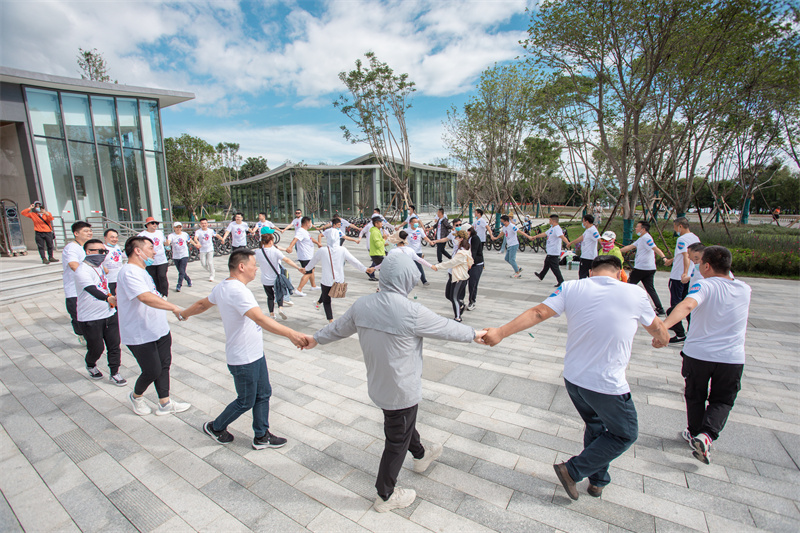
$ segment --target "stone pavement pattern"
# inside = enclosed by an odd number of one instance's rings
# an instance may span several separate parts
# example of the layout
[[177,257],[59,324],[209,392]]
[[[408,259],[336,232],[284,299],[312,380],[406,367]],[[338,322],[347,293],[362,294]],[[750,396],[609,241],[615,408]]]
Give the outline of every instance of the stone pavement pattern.
[[[409,508],[380,515],[369,508],[375,496],[374,479],[382,449],[382,414],[367,397],[364,365],[356,337],[310,351],[298,351],[285,339],[265,334],[265,346],[273,389],[270,420],[272,432],[290,439],[283,449],[254,451],[248,413],[229,428],[237,440],[224,448],[207,437],[200,428],[236,396],[224,359],[224,334],[216,309],[181,324],[170,317],[173,339],[172,394],[194,407],[174,417],[135,416],[125,398],[132,388],[88,380],[83,365],[84,350],[72,335],[61,292],[0,307],[0,531],[306,531],[637,531],[797,531],[800,526],[800,335],[800,283],[747,278],[754,289],[742,390],[709,467],[697,462],[678,435],[685,423],[678,349],[654,350],[645,331],[638,332],[628,375],[640,420],[640,440],[611,466],[612,483],[598,500],[585,495],[586,481],[581,483],[582,498],[572,503],[558,483],[551,467],[581,450],[582,424],[567,396],[561,376],[567,324],[562,317],[508,339],[496,348],[426,340],[423,399],[417,421],[424,443],[443,442],[443,458],[422,475],[412,472],[410,456],[399,478],[399,485],[416,489],[419,499]],[[553,276],[540,283],[533,275],[545,256],[528,252],[518,254],[524,278],[510,280],[511,270],[498,253],[489,250],[476,311],[465,313],[465,322],[478,328],[503,323],[549,295]],[[289,326],[310,333],[326,324],[322,311],[314,311],[315,292],[287,309]],[[445,274],[430,272],[431,287],[415,289],[411,297],[449,318],[452,310],[443,296]],[[196,284],[169,298],[182,307],[208,294],[211,287],[198,262],[188,268]],[[348,269],[349,296],[333,305],[338,317],[350,302],[376,288],[360,274]],[[123,349],[123,375],[132,381],[139,369],[127,349]],[[668,300],[666,274],[657,274],[657,289]],[[257,280],[249,285],[266,310],[265,297]],[[350,246],[361,260],[368,261],[362,246]],[[218,272],[224,272],[226,258],[216,258]],[[566,279],[578,278],[575,270],[565,272]],[[145,396],[155,402],[152,387]]]

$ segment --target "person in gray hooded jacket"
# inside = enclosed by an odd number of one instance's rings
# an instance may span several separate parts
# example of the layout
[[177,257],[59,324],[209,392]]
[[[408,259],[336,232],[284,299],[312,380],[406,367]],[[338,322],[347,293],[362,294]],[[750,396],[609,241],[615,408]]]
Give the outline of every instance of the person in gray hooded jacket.
[[408,299],[408,295],[419,280],[420,274],[413,261],[406,254],[390,254],[381,265],[380,292],[360,297],[344,315],[313,335],[317,343],[324,344],[343,339],[357,333],[364,356],[367,371],[368,393],[373,402],[384,411],[385,446],[375,484],[378,494],[373,507],[379,512],[406,507],[414,501],[416,494],[414,490],[395,487],[406,453],[410,451],[414,458],[414,472],[424,472],[442,453],[441,443],[424,449],[415,426],[418,404],[422,398],[423,338],[433,338],[461,342],[468,342],[481,338],[484,332],[476,332],[473,328],[439,316],[425,307]]

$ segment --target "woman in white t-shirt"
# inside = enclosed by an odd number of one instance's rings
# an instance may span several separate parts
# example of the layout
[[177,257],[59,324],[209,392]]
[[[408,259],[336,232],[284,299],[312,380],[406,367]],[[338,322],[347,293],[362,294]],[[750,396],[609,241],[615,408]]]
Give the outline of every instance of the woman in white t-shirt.
[[261,229],[261,248],[256,252],[255,256],[261,271],[261,282],[264,288],[267,298],[268,307],[271,318],[276,319],[274,308],[276,301],[278,308],[278,314],[284,321],[287,317],[283,311],[285,292],[275,290],[275,283],[281,268],[281,261],[285,262],[305,275],[305,269],[295,263],[281,252],[274,243],[274,229],[266,227]]
[[173,263],[178,271],[178,279],[176,287],[176,292],[180,292],[183,281],[185,280],[188,287],[192,287],[192,283],[191,279],[186,272],[186,268],[189,260],[189,250],[188,248],[189,238],[188,234],[182,231],[182,224],[176,220],[173,225],[174,231],[168,237],[167,242],[171,247]]
[[240,213],[235,213],[233,220],[228,226],[223,236],[223,243],[230,234],[232,238],[232,242],[231,244],[232,248],[247,247],[247,236],[249,231],[249,227],[247,223],[243,222],[243,215]]
[[147,266],[146,269],[153,279],[157,290],[164,299],[167,299],[169,283],[167,277],[168,263],[164,247],[165,243],[165,237],[163,232],[158,229],[160,222],[156,221],[154,217],[148,217],[145,222],[145,230],[139,233],[138,236],[148,237],[153,243],[155,253],[152,264]]

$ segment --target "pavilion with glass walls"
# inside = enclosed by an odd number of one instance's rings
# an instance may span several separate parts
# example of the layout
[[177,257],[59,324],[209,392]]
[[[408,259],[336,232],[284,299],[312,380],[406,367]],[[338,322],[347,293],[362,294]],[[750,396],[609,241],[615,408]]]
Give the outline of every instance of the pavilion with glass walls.
[[[172,217],[163,146],[160,109],[193,99],[194,95],[189,93],[138,87],[61,77],[0,67],[0,137],[3,155],[0,161],[2,196],[16,201],[22,210],[38,198],[56,218],[53,224],[60,247],[65,236],[71,238],[68,228],[75,220],[137,222],[150,216],[169,221]],[[26,241],[33,243],[33,228],[30,220],[23,218]]]
[[[337,213],[341,216],[348,217],[368,216],[376,206],[386,213],[403,209],[402,200],[398,196],[389,176],[384,174],[373,155],[367,154],[341,165],[297,165],[284,164],[270,171],[243,180],[226,183],[230,188],[234,208],[243,213],[245,220],[255,220],[259,212],[265,212],[271,221],[283,223],[289,222],[294,216],[294,210],[298,208],[315,220],[325,220]],[[449,212],[456,208],[456,171],[442,167],[411,163],[412,177],[409,183],[410,194],[419,213],[434,213],[440,206]],[[304,179],[298,177],[298,173],[314,173],[317,186],[312,192],[303,186]]]

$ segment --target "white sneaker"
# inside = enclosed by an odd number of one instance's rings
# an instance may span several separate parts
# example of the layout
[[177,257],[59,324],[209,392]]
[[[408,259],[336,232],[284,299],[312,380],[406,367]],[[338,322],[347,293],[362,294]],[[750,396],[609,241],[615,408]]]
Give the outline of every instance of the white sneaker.
[[311,289],[309,290],[316,291],[321,291],[321,288],[319,287],[311,287]]
[[291,307],[295,304],[292,301],[288,300],[284,300],[283,305],[285,307]]
[[146,403],[143,396],[138,398],[134,397],[132,391],[129,395],[129,399],[133,410],[137,415],[142,416],[149,415],[152,411],[150,407]]
[[405,489],[396,487],[389,499],[385,501],[378,495],[373,506],[377,512],[387,512],[396,509],[405,508],[412,504],[416,497],[416,492],[412,489]]
[[471,311],[475,309],[476,308],[476,304],[474,302],[470,302],[466,308],[469,311]]
[[681,434],[681,437],[688,443],[690,448],[694,450],[694,446],[692,443],[694,437],[693,436],[688,429],[684,429]]
[[192,405],[188,403],[180,402],[174,400],[170,400],[167,404],[159,406],[155,414],[161,416],[178,413],[188,410]]
[[305,297],[306,295],[306,294],[298,290],[295,290],[294,293],[294,295],[301,297]]
[[278,314],[283,320],[287,320],[287,315],[280,309],[278,309]]
[[443,444],[435,444],[426,449],[423,458],[414,460],[413,472],[422,473],[429,468],[430,464],[441,456],[443,449]]
[[213,282],[214,281],[214,277],[209,277],[208,280],[209,282]]

